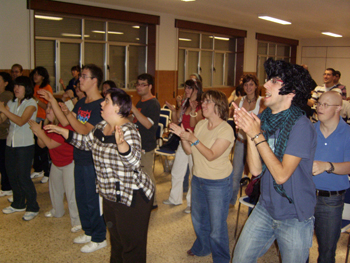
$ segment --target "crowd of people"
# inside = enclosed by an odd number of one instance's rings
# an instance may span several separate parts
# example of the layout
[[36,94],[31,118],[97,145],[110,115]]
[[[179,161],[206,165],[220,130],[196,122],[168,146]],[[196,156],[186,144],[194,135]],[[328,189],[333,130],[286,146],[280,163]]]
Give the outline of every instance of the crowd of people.
[[[345,192],[349,188],[350,160],[350,126],[342,119],[350,115],[350,104],[346,100],[346,87],[338,81],[342,73],[331,68],[325,69],[323,86],[317,86],[305,65],[301,66],[270,58],[264,64],[268,81],[264,84],[265,96],[261,95],[258,78],[251,74],[242,75],[238,86],[228,99],[223,92],[213,89],[203,92],[201,76],[194,72],[184,84],[184,95],[176,97],[176,106],[166,101],[166,106],[171,112],[170,132],[179,139],[171,174],[171,187],[169,197],[163,204],[175,206],[183,203],[183,182],[189,178],[190,184],[187,194],[187,207],[184,212],[190,213],[196,238],[187,252],[189,256],[206,256],[211,254],[213,262],[227,263],[256,262],[276,239],[283,262],[307,262],[314,232],[317,238],[319,255],[318,262],[335,262],[335,253],[340,234]],[[22,75],[23,67],[14,63],[10,73],[0,72],[0,150],[1,196],[7,196],[12,205],[2,209],[4,215],[24,211],[23,220],[33,220],[40,210],[33,178],[42,177],[41,182],[48,183],[52,208],[45,212],[45,217],[62,217],[65,212],[63,199],[66,197],[73,232],[84,231],[72,241],[82,245],[81,252],[90,253],[107,246],[106,235],[108,229],[111,245],[110,262],[146,262],[148,228],[151,212],[158,208],[155,178],[152,165],[157,144],[156,137],[161,107],[153,93],[154,77],[146,73],[139,75],[135,87],[140,99],[135,106],[125,90],[117,88],[112,80],[103,81],[103,71],[94,64],[71,67],[72,78],[67,85],[60,79],[64,92],[61,100],[54,96],[48,72],[43,66],[36,67],[27,77]],[[249,173],[260,183],[260,196],[236,243],[231,258],[227,220],[230,206],[236,203],[241,178]],[[234,130],[227,121],[230,117],[234,119]],[[229,158],[234,147],[233,163]]]

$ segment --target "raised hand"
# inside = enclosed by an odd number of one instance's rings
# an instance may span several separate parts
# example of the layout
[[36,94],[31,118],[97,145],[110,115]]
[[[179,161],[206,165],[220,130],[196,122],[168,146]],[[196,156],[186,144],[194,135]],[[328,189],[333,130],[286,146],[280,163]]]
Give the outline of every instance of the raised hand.
[[51,102],[56,99],[52,96],[54,95],[48,91],[47,91],[43,89],[40,89],[37,91],[37,95],[38,93],[40,97],[43,98],[49,102]]
[[41,129],[42,125],[42,121],[41,120],[39,124],[37,123],[33,120],[29,120],[28,123],[30,126],[30,128],[37,137],[38,133],[43,129]]
[[176,99],[177,105],[179,107],[181,107],[182,99],[183,101],[183,96],[179,95],[178,95]]
[[60,106],[63,113],[67,116],[70,112],[66,104],[61,102],[60,101],[59,106]]
[[170,132],[171,132],[179,136],[180,137],[181,137],[181,133],[185,132],[185,130],[182,124],[181,123],[181,127],[178,125],[174,123],[170,123],[172,124],[169,124]]
[[165,103],[170,110],[172,111],[176,111],[176,108],[174,107],[175,106],[166,101]]
[[235,107],[234,116],[234,120],[236,124],[236,126],[244,131],[251,138],[257,134],[261,132],[260,123],[261,125],[260,120],[254,113],[249,113],[242,107],[243,108],[238,108],[238,106],[234,103],[231,104]]
[[117,145],[119,145],[123,143],[124,142],[125,142],[124,138],[124,134],[122,128],[121,130],[120,126],[115,126],[115,137]]

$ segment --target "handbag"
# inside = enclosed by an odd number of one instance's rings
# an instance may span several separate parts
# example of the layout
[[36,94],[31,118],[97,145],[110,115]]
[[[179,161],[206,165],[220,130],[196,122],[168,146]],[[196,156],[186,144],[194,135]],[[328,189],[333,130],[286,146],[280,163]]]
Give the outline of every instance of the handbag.
[[259,176],[252,176],[252,178],[248,185],[247,186],[245,190],[246,195],[249,196],[250,200],[251,203],[256,204],[259,198],[260,194],[260,181],[261,177],[257,178]]
[[[180,137],[173,133],[171,133],[168,138],[168,141],[159,148],[162,149],[167,149],[172,151],[176,151],[179,145],[181,139],[180,138]],[[177,124],[180,126],[181,126],[181,123]]]

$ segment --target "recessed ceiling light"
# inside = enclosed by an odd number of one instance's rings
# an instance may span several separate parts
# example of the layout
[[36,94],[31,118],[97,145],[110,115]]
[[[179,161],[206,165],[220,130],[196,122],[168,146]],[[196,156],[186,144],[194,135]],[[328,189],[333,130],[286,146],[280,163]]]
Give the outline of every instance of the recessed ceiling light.
[[132,28],[139,29],[141,27],[137,25],[134,26],[132,26]]
[[59,21],[64,19],[61,17],[46,16],[42,15],[35,15],[35,18],[39,19],[52,20]]
[[180,0],[186,2],[196,1],[197,0]]
[[342,35],[337,34],[329,32],[322,32],[322,34],[334,37],[342,37]]
[[261,16],[258,16],[258,18],[272,22],[278,23],[284,25],[289,25],[292,23],[290,22],[279,19],[268,16],[263,15],[259,15]]
[[184,38],[179,38],[179,41],[192,41],[192,39]]

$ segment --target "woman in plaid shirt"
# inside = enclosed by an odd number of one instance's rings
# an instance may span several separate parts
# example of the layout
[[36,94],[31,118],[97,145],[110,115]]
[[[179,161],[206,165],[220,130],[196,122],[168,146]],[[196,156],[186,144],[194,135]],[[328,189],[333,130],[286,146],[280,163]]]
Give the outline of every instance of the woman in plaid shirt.
[[134,126],[127,118],[131,109],[132,104],[130,96],[123,90],[116,88],[108,90],[105,100],[101,104],[101,115],[104,120],[98,124],[86,135],[82,135],[55,125],[48,125],[43,128],[49,132],[54,132],[60,134],[70,143],[79,149],[88,151],[92,151],[92,154],[97,176],[97,190],[103,198],[103,206],[104,218],[110,233],[111,249],[111,262],[146,262],[146,249],[148,225],[153,201],[154,186],[148,175],[141,170],[141,138],[139,133]]

